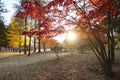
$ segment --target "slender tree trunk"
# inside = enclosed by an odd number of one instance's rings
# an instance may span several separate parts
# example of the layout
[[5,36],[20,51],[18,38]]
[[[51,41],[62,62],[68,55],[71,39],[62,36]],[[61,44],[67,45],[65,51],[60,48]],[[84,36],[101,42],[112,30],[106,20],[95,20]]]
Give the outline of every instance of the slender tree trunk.
[[[26,34],[24,37],[24,54],[28,53],[27,52],[27,48],[26,39]],[[27,16],[25,19],[25,32],[27,29],[26,27],[27,23]]]
[[104,61],[103,66],[103,70],[106,76],[111,77],[113,76],[112,63],[109,61]]
[[41,39],[39,39],[38,46],[38,53],[41,53]]
[[21,55],[21,36],[20,34],[20,38],[19,47],[19,52]]
[[44,54],[46,51],[46,47],[47,46],[43,45]]
[[113,31],[112,29],[111,36],[112,34],[111,43],[111,62],[114,63],[115,59],[115,43],[114,38]]
[[31,50],[31,37],[29,37],[29,47],[28,56],[30,56],[31,52],[30,54]]
[[107,56],[105,51],[104,50],[105,48],[102,44],[101,46],[101,50],[100,48],[101,53],[99,53],[103,55],[101,56],[102,64],[102,68],[105,75],[111,77],[113,76],[112,64],[110,59],[112,59],[108,57],[110,56]]
[[[38,45],[38,53],[41,53],[41,34],[39,32],[39,36]],[[41,31],[41,28],[39,28],[39,31]],[[38,21],[39,23],[40,25],[40,21]]]
[[26,34],[24,37],[24,54],[28,53],[27,52],[27,49],[26,46],[27,48],[26,43]]
[[34,52],[36,52],[36,38],[34,38]]
[[[113,76],[113,70],[112,70],[112,66],[113,65],[111,61],[111,57],[110,54],[111,54],[111,49],[110,49],[110,46],[109,46],[111,43],[110,43],[110,39],[108,38],[109,40],[108,40],[109,45],[108,45],[108,51],[106,49],[105,45],[104,45],[104,43],[101,42],[99,42],[99,45],[98,45],[99,47],[97,48],[97,46],[96,45],[94,45],[94,43],[90,39],[91,49],[92,49],[92,51],[94,52],[98,59],[101,65],[101,66],[104,73],[106,76],[112,77]],[[99,49],[98,49],[99,48]]]
[[[31,52],[31,41],[32,33],[29,38],[29,47],[28,56],[30,56]],[[32,27],[32,17],[31,19],[30,26],[30,31]]]
[[[36,37],[34,37],[34,52],[36,52]],[[35,20],[34,28],[36,28],[37,22],[37,20]]]
[[[103,70],[106,76],[112,77],[113,76],[113,69],[112,68],[113,68],[113,62],[112,62],[112,58],[113,57],[112,54],[115,54],[113,53],[114,52],[113,46],[114,47],[114,43],[112,43],[112,41],[111,41],[113,39],[108,31],[107,37],[108,37],[108,50],[105,49],[105,47],[102,47],[101,50],[102,53],[101,54],[106,54],[103,57],[101,57],[103,61]],[[105,51],[102,51],[104,49]],[[105,51],[107,51],[105,52]]]

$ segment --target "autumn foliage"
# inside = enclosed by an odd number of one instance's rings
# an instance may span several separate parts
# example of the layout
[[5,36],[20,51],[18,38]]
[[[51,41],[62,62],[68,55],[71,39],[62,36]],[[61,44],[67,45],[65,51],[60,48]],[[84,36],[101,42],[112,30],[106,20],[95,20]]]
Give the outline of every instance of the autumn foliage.
[[16,17],[25,18],[25,17],[29,17],[33,19],[38,21],[38,24],[34,27],[29,30],[30,31],[25,31],[24,30],[23,35],[27,35],[28,37],[32,37],[33,35],[37,36],[37,38],[47,37],[49,38],[53,37],[62,32],[63,32],[64,28],[65,27],[60,26],[62,27],[53,27],[55,26],[50,23],[53,21],[55,21],[55,19],[50,16],[50,17],[46,14],[48,14],[48,11],[46,11],[47,7],[45,6],[44,6],[38,2],[34,1],[33,2],[31,1],[27,1],[25,2],[24,2],[20,5],[23,7],[24,11],[22,12],[18,12],[16,15]]
[[[27,1],[22,3],[21,5],[23,9],[21,12],[17,13],[17,15],[16,16],[21,18],[30,17],[33,19],[39,20],[38,21],[38,25],[28,31],[23,32],[23,34],[28,36],[31,37],[34,35],[36,35],[39,39],[42,38],[52,37],[64,31],[65,26],[73,27],[77,26],[76,27],[80,33],[85,34],[87,37],[87,41],[89,44],[91,48],[97,57],[101,65],[103,70],[106,75],[111,76],[112,72],[112,64],[114,61],[114,36],[113,34],[116,27],[115,24],[120,12],[119,13],[120,2],[117,0],[54,0],[50,1],[48,0],[44,5],[36,1]],[[106,49],[106,43],[108,47]]]

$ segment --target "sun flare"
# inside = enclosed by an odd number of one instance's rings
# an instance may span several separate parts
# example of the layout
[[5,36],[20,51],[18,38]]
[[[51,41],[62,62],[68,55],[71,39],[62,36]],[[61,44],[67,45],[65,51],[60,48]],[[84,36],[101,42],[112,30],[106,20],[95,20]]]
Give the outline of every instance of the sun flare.
[[76,34],[74,32],[70,31],[67,32],[59,35],[58,35],[55,37],[53,38],[56,40],[60,43],[64,42],[64,40],[71,41],[75,41],[76,39]]
[[68,32],[67,37],[67,39],[71,41],[75,40],[76,36],[75,38],[75,33],[73,32]]

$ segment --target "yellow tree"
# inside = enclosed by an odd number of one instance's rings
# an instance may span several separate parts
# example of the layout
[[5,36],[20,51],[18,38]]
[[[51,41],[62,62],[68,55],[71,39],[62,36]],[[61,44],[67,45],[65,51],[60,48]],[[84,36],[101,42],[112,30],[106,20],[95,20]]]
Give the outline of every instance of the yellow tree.
[[23,40],[22,34],[21,34],[23,29],[22,28],[22,24],[20,26],[19,21],[20,23],[24,22],[21,20],[16,18],[12,20],[8,27],[7,38],[9,41],[9,45],[10,47],[17,48],[23,46],[24,41]]

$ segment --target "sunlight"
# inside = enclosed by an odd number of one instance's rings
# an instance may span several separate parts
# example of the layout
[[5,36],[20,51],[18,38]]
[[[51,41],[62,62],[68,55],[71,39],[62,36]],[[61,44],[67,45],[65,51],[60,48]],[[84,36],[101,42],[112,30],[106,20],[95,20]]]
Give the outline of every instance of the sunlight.
[[70,41],[74,41],[76,37],[75,38],[75,33],[73,32],[68,32],[67,37],[68,40]]
[[56,40],[60,43],[64,42],[65,39],[69,41],[74,41],[76,38],[76,34],[75,33],[70,31],[71,32],[67,32],[59,35],[53,38]]
[[65,34],[63,34],[65,33],[61,34],[53,38],[56,40],[60,43],[64,42],[65,38]]

